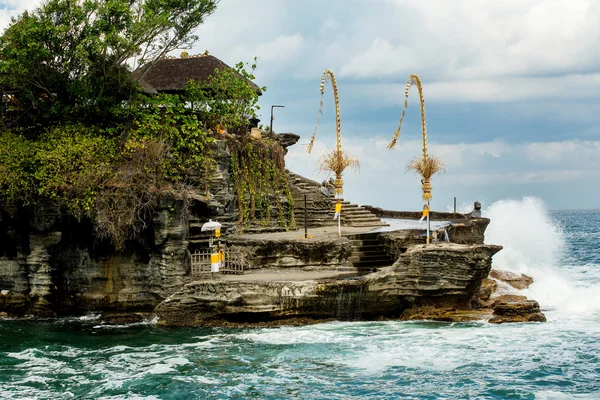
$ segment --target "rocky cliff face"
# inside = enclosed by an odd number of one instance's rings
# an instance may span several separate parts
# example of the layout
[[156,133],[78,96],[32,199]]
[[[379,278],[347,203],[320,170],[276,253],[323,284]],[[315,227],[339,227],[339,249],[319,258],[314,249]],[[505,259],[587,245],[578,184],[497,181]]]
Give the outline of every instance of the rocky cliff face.
[[288,281],[203,280],[190,283],[161,303],[156,310],[163,323],[171,325],[199,325],[229,323],[242,320],[246,322],[271,320],[284,322],[292,318],[315,319],[354,319],[359,317],[367,319],[382,316],[401,318],[404,312],[416,304],[421,304],[428,301],[451,302],[455,304],[466,304],[479,289],[482,279],[490,272],[492,255],[500,250],[502,246],[443,244],[444,245],[415,246],[402,255],[394,265],[364,276],[347,279]]
[[229,239],[228,243],[229,249],[244,254],[248,269],[285,268],[291,268],[308,270],[315,269],[335,269],[346,264],[352,252],[351,242],[346,238],[342,237],[328,240],[320,240],[314,239],[303,241],[288,239],[267,240],[251,236],[242,236]]
[[[15,315],[32,314],[39,316],[50,316],[94,310],[151,310],[164,299],[190,280],[190,241],[192,250],[205,245],[208,235],[199,231],[201,225],[209,219],[219,219],[224,225],[223,233],[236,230],[237,200],[229,168],[230,162],[229,150],[226,141],[217,141],[213,150],[216,166],[207,178],[191,174],[188,178],[194,188],[185,201],[179,194],[163,193],[146,229],[127,242],[123,250],[118,251],[106,241],[97,238],[91,221],[84,219],[78,221],[68,215],[55,204],[42,204],[26,209],[0,203],[0,311]],[[249,226],[250,230],[271,230],[277,223],[276,215],[269,225],[257,220]],[[294,143],[293,136],[284,136],[286,146]],[[271,200],[284,202],[283,207],[290,207],[280,195]]]
[[14,240],[4,249],[0,262],[0,289],[5,293],[0,298],[0,311],[18,315],[29,313],[38,316],[54,316],[60,314],[92,310],[151,309],[188,280],[189,260],[187,249],[187,219],[180,200],[172,198],[163,200],[157,209],[150,229],[132,240],[123,251],[116,251],[109,243],[98,240],[95,236],[90,221],[74,221],[59,210],[55,205],[48,204],[37,207],[32,211],[16,210],[14,214],[3,213],[4,228]]

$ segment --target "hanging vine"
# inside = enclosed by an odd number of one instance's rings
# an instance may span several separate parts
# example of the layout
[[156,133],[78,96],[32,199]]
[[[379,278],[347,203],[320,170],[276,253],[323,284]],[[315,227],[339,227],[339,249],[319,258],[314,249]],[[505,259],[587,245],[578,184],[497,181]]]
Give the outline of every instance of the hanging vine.
[[[277,223],[280,227],[295,228],[295,223],[293,209],[293,199],[287,179],[285,168],[283,148],[276,142],[268,140],[255,141],[248,139],[237,140],[233,139],[228,142],[231,156],[230,161],[230,169],[237,199],[238,217],[238,224],[242,227],[246,227],[253,223],[269,226],[274,212],[276,213]],[[287,211],[284,207],[287,202]],[[277,210],[272,210],[274,205]]]

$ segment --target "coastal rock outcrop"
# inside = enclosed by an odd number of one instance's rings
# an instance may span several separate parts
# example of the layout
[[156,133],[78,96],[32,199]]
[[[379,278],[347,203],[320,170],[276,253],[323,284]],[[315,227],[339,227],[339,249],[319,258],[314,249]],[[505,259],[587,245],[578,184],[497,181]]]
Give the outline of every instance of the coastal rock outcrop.
[[171,325],[198,325],[229,323],[233,321],[285,321],[290,318],[327,319],[353,319],[359,316],[365,320],[383,316],[393,318],[409,317],[411,307],[427,303],[467,304],[491,268],[491,258],[502,246],[444,244],[427,246],[415,246],[401,256],[394,266],[383,268],[379,271],[350,279],[346,278],[318,280],[308,278],[300,281],[245,279],[216,279],[191,282],[162,302],[155,310],[163,324]]
[[249,269],[278,268],[289,268],[318,269],[337,268],[345,265],[352,252],[351,242],[345,237],[324,240],[314,239],[301,241],[294,238],[268,239],[261,239],[260,235],[250,235],[231,238],[228,242],[229,250],[243,254]]
[[449,237],[449,241],[453,243],[464,244],[483,244],[485,239],[484,234],[486,229],[490,222],[489,218],[474,218],[465,221],[455,222],[446,229]]
[[524,274],[518,274],[513,272],[493,269],[491,269],[489,277],[507,283],[511,286],[516,289],[521,290],[528,288],[533,282],[532,278]]
[[501,300],[496,302],[492,305],[494,312],[494,316],[487,322],[498,324],[512,322],[546,322],[546,316],[541,312],[539,304],[537,301],[531,300],[513,301]]

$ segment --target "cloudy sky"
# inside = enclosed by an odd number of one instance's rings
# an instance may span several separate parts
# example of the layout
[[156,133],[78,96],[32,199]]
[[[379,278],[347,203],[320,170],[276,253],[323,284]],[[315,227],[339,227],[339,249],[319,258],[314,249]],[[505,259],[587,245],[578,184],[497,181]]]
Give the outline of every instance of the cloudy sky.
[[[285,109],[276,109],[275,131],[299,133],[301,143],[291,148],[286,160],[290,170],[322,181],[314,167],[321,152],[334,146],[335,134],[332,93],[329,87],[325,95],[325,108],[312,155],[305,154],[305,145],[313,131],[318,108],[320,76],[325,68],[335,71],[338,80],[344,148],[361,160],[360,172],[345,174],[345,197],[354,202],[394,209],[420,208],[420,179],[404,169],[411,158],[419,155],[420,133],[417,90],[411,89],[409,105],[399,144],[392,152],[385,148],[398,124],[406,80],[411,73],[419,74],[424,84],[430,152],[446,161],[447,173],[433,179],[433,209],[447,209],[455,195],[465,205],[479,199],[485,205],[501,199],[538,196],[554,209],[600,208],[600,1],[590,0],[256,0],[221,0],[217,12],[197,31],[200,39],[191,53],[209,52],[231,65],[259,57],[256,83],[269,89],[261,98],[262,123],[268,124],[270,104],[283,104]],[[10,17],[38,1],[0,1],[0,24],[5,27]]]

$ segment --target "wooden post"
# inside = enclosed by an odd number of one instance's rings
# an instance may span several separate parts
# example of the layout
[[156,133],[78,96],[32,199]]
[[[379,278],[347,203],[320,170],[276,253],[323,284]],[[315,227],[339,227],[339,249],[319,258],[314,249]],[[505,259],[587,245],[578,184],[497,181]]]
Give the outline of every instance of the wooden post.
[[428,208],[427,219],[427,234],[426,243],[429,244],[430,242],[430,216],[431,212],[430,205],[430,201],[428,198],[427,203]]
[[304,194],[304,223],[305,239],[309,238],[308,237],[307,230],[307,196],[308,195]]
[[454,197],[454,214],[456,214],[456,197]]

